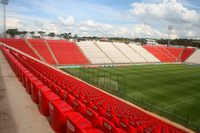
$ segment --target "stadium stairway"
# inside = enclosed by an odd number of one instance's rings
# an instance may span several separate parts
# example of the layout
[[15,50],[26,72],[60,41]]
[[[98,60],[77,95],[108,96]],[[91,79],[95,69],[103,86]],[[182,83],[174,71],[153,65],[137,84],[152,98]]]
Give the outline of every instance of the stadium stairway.
[[110,59],[92,42],[90,41],[83,41],[81,42],[77,42],[77,44],[82,51],[88,59],[93,64],[108,64],[112,63]]
[[57,59],[59,64],[89,64],[89,61],[87,59],[82,53],[79,49],[74,42],[69,42],[62,40],[47,40],[47,42],[52,50],[56,58]]
[[147,62],[160,62],[160,60],[158,59],[152,54],[147,50],[141,46],[136,45],[132,44],[128,44],[130,47],[136,51],[137,51],[138,55],[139,54],[147,60]]
[[200,64],[200,50],[197,50],[184,62],[196,64]]
[[40,55],[45,59],[47,63],[55,65],[56,63],[53,58],[50,52],[49,51],[49,50],[45,43],[43,39],[28,39],[27,41]]
[[151,53],[156,57],[162,62],[184,62],[195,50],[195,48],[180,48],[172,47],[160,46],[144,45],[143,47]]
[[107,56],[115,63],[131,63],[131,61],[127,58],[125,58],[127,57],[123,55],[125,54],[123,54],[110,42],[96,42],[96,46],[97,44],[100,49],[101,47],[101,50],[105,53],[106,53]]
[[101,49],[103,48],[99,47],[99,46],[95,41],[94,43],[96,46],[97,47],[101,50],[102,54],[103,52],[105,56],[106,54],[107,59],[108,57],[109,59],[113,64],[115,62],[111,59],[113,58],[110,58],[106,52]]
[[32,48],[31,50],[23,39],[10,39],[0,38],[0,42],[1,41],[6,44],[19,50],[37,59],[41,59],[32,51]]
[[129,43],[127,46],[140,56],[142,59],[140,59],[145,61],[143,62],[150,62],[144,57],[143,57],[141,53],[138,53],[140,52],[136,50],[132,47],[131,46]]
[[48,50],[50,53],[53,59],[57,66],[59,63],[53,52],[51,48],[46,40],[44,40],[44,42],[46,46],[48,49]]
[[27,45],[28,45],[31,50],[32,48],[32,50],[40,59],[42,61],[46,63],[47,63],[45,59],[44,60],[43,55],[42,57],[39,53],[32,45],[26,38],[25,41]]
[[181,60],[183,62],[192,54],[195,52],[195,48],[184,48],[182,53]]
[[66,74],[23,53],[17,51],[11,47],[4,45],[0,45],[0,49],[2,50],[10,65],[13,70],[29,95],[37,106],[41,114],[49,118],[48,120],[50,125],[55,132],[64,133],[103,133],[101,132],[108,133],[143,133],[141,132],[147,133],[152,132],[159,133],[163,132],[170,133],[184,133],[189,131],[182,127],[181,129],[176,127],[170,123],[167,123],[164,119],[160,119],[154,115],[136,106],[124,101],[101,90],[91,85],[68,74]]
[[165,54],[167,53],[163,51],[160,47],[149,45],[144,45],[143,47],[151,53],[161,61],[164,62],[172,62],[172,59]]
[[[170,47],[160,46],[155,47],[157,48],[162,52],[164,52],[162,53],[172,61],[170,62],[176,62],[177,60],[177,59],[172,53],[167,50],[170,49]],[[167,48],[168,48],[169,49],[167,49]]]
[[[120,50],[120,54],[121,52],[132,64],[133,62],[125,52],[123,52],[121,48],[116,45],[117,44],[112,43],[112,44],[119,52]],[[121,45],[123,45],[122,43]],[[125,44],[124,46],[126,46]],[[128,49],[127,48],[127,50],[128,50]]]

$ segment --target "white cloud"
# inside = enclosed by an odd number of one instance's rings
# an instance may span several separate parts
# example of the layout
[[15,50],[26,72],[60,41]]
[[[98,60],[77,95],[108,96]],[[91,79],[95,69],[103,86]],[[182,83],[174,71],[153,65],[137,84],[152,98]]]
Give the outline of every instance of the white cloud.
[[134,3],[131,5],[133,8],[130,12],[132,15],[140,18],[147,19],[155,19],[155,21],[158,21],[160,19],[174,23],[178,22],[179,23],[192,23],[199,24],[200,20],[200,15],[197,11],[190,9],[188,9],[185,7],[180,3],[175,0],[162,0],[162,2],[158,3]]
[[85,36],[85,35],[89,36],[87,35],[94,36],[105,36],[110,35],[110,33],[114,30],[114,26],[110,24],[106,23],[102,23],[89,19],[91,20],[87,20],[81,21],[78,23],[77,24],[75,28],[79,29],[78,30],[78,32],[77,30],[78,34]]
[[133,31],[135,35],[135,37],[140,37],[155,38],[167,38],[167,34],[166,33],[162,33],[156,29],[151,27],[151,26],[143,24],[136,24],[138,25],[134,25],[133,30]]
[[[87,35],[94,36],[110,36],[131,37],[131,38],[135,37],[164,38],[168,38],[168,31],[167,29],[168,25],[173,25],[174,29],[171,34],[171,38],[200,38],[200,11],[192,9],[187,8],[182,4],[182,0],[143,0],[143,2],[135,2],[131,4],[131,11],[130,9],[126,15],[127,11],[116,8],[109,5],[104,6],[100,4],[81,1],[78,5],[76,2],[70,1],[66,3],[64,0],[57,2],[51,0],[47,0],[43,2],[37,1],[30,1],[33,8],[25,7],[22,5],[18,6],[10,4],[7,11],[7,24],[8,28],[17,28],[21,30],[35,31],[42,30],[46,32],[53,32],[57,33],[70,32],[73,34]],[[66,8],[70,8],[70,10],[63,12]],[[0,31],[2,30],[2,23],[1,24]],[[38,12],[42,13],[38,16]],[[76,20],[75,20],[74,16],[76,16]],[[0,11],[0,15],[2,14]],[[2,17],[0,20],[2,21]]]
[[[172,33],[173,38],[181,37],[192,38],[199,38],[198,34],[200,29],[200,13],[196,10],[186,8],[183,4],[182,4],[176,0],[161,0],[161,2],[153,3],[133,3],[131,4],[132,8],[129,12],[131,15],[139,21],[143,23],[147,23],[152,26],[156,27],[157,31],[153,32],[160,37],[166,36],[158,32],[163,32],[167,33],[167,29],[168,25],[172,25],[176,28],[175,29],[174,33]],[[148,31],[148,30],[143,32],[147,34],[148,35],[152,34]],[[141,30],[141,26],[139,29],[137,27],[136,29]],[[150,30],[147,26],[146,28],[150,31]],[[188,32],[191,31],[193,32]]]
[[12,28],[21,27],[22,25],[21,21],[19,19],[13,18],[8,18],[6,21],[7,26],[8,28]]
[[80,27],[80,29],[87,30],[85,29],[91,30],[104,31],[108,31],[113,29],[115,27],[113,26],[112,25],[107,23],[103,23],[97,22],[93,20],[87,20],[85,21],[81,21],[79,25]]
[[74,24],[74,18],[71,16],[69,16],[66,18],[59,16],[58,18],[61,22],[67,26],[73,26]]

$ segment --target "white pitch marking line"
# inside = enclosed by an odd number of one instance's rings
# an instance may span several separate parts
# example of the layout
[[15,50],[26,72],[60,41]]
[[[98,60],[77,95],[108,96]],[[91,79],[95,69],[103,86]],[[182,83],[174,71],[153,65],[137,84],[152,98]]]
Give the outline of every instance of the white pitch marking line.
[[194,99],[192,98],[187,100],[174,104],[170,105],[162,109],[166,109],[180,104],[188,102]]

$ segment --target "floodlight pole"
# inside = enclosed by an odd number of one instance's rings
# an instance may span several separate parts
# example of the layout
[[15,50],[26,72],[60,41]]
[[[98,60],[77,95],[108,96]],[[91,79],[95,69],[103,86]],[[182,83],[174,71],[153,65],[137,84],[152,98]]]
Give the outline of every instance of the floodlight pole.
[[6,11],[5,4],[3,4],[4,16],[4,32],[3,30],[4,34],[3,32],[5,39],[6,37]]
[[170,44],[170,28],[168,28],[169,32],[169,36],[167,37],[169,37],[168,42],[168,47]]

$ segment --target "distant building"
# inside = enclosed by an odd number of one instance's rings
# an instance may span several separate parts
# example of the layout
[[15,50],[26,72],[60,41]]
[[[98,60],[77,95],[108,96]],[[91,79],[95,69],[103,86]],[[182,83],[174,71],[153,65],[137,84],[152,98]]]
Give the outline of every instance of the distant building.
[[160,45],[155,41],[157,40],[151,39],[146,39],[146,44],[149,45]]

